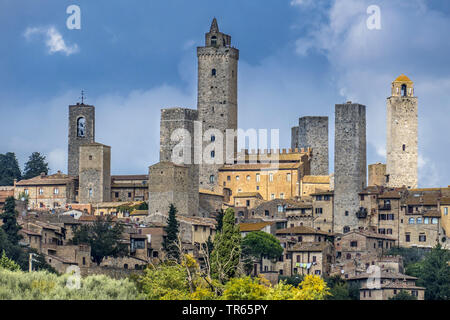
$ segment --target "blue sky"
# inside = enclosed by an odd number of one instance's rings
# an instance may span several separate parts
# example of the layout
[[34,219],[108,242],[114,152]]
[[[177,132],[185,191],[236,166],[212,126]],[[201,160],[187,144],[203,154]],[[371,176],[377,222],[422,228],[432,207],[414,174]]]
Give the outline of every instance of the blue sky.
[[[15,151],[22,165],[34,150],[47,155],[52,171],[67,171],[67,121],[68,105],[79,101],[81,88],[86,91],[87,103],[96,105],[96,141],[112,146],[112,174],[146,173],[149,165],[157,163],[159,155],[159,116],[161,108],[177,106],[196,108],[196,46],[202,45],[213,17],[217,17],[220,30],[232,36],[232,42],[240,51],[239,74],[239,128],[280,129],[280,147],[290,147],[290,128],[296,124],[299,116],[326,115],[330,117],[330,167],[332,172],[334,152],[334,105],[349,100],[367,105],[368,163],[385,162],[386,99],[390,93],[390,84],[401,73],[408,75],[415,83],[419,104],[419,184],[423,187],[450,185],[450,172],[448,165],[450,143],[448,127],[450,108],[450,43],[447,38],[450,28],[450,0],[245,0],[237,1],[193,0],[189,1],[155,0],[117,0],[113,1],[63,0],[0,0],[0,135],[0,153]],[[66,26],[66,8],[74,3],[81,8],[81,30],[69,30]],[[381,12],[381,30],[369,30],[365,24],[369,16],[366,11],[370,5],[379,5]]]

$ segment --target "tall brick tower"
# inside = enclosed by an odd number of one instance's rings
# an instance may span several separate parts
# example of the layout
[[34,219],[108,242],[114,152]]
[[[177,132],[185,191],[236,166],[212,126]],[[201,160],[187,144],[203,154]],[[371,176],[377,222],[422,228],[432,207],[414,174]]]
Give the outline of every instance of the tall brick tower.
[[387,150],[386,185],[389,187],[401,187],[405,186],[413,189],[418,187],[418,98],[414,96],[414,83],[406,76],[403,74],[392,83],[391,92],[391,96],[387,100]]
[[[237,130],[237,86],[239,51],[231,46],[231,36],[220,32],[216,19],[214,18],[209,32],[205,36],[205,47],[197,47],[198,65],[198,111],[203,133],[203,160],[200,166],[199,187],[205,189],[212,189],[217,185],[218,177],[218,170],[226,161],[226,149],[225,135],[227,129]],[[228,155],[235,157],[237,150],[237,139],[235,136],[234,143],[233,154]]]
[[68,144],[68,174],[74,176],[79,176],[79,149],[81,145],[95,142],[95,107],[91,105],[87,105],[83,103],[78,103],[75,105],[69,105]]
[[335,108],[335,164],[334,211],[335,219],[334,232],[347,232],[358,227],[358,219],[356,214],[360,207],[359,194],[366,186],[367,165],[366,162],[366,106],[359,104],[349,102],[345,104],[337,104]]

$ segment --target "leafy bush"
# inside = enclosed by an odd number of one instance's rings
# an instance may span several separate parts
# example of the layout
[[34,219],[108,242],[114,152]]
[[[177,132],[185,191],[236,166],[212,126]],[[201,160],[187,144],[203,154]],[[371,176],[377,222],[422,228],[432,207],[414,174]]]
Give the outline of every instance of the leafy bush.
[[34,272],[12,271],[4,269],[0,269],[0,300],[132,300],[141,298],[134,284],[127,279],[118,280],[112,279],[104,275],[99,275],[89,276],[80,280],[80,289],[67,287],[67,284],[70,279],[71,275],[67,274],[60,276],[44,271]]

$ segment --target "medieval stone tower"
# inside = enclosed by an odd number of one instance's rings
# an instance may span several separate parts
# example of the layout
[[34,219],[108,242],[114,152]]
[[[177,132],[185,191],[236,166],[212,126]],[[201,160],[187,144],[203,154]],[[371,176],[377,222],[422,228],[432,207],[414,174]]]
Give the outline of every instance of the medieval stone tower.
[[69,105],[69,122],[68,127],[69,131],[68,136],[68,174],[74,176],[78,176],[79,172],[79,149],[81,145],[88,143],[93,143],[95,140],[95,107],[90,105],[81,104],[77,103],[76,105]]
[[[212,189],[217,185],[218,177],[218,170],[227,160],[225,136],[227,129],[237,130],[237,86],[239,51],[231,46],[231,36],[220,32],[216,19],[214,18],[211,25],[210,32],[206,33],[205,40],[205,47],[197,47],[198,65],[198,117],[202,125],[203,137],[203,160],[200,166],[199,188]],[[230,157],[235,158],[237,147],[237,137],[235,137],[233,148],[228,147]]]
[[418,188],[418,98],[414,96],[414,84],[406,75],[401,75],[392,83],[391,92],[391,96],[387,100],[387,150],[386,185],[389,187],[401,187],[405,186],[411,189]]
[[366,106],[359,104],[349,102],[345,104],[337,104],[335,108],[335,181],[334,192],[335,196],[334,205],[334,211],[335,219],[334,232],[347,232],[358,227],[358,219],[356,214],[359,209],[359,194],[366,186],[367,165],[366,162]]
[[293,149],[297,148],[302,149],[312,148],[311,175],[329,175],[329,155],[328,132],[328,117],[317,117],[307,116],[299,119],[299,127],[293,127],[291,133],[291,146]]
[[168,212],[170,203],[174,204],[180,215],[197,215],[199,208],[199,165],[195,158],[201,154],[199,150],[202,142],[193,140],[195,139],[195,130],[201,131],[198,120],[198,110],[183,108],[161,109],[160,137],[160,162],[154,165],[149,167],[149,214],[160,212],[164,213]]
[[94,203],[109,202],[111,198],[111,147],[98,143],[89,143],[80,146],[79,171],[79,203]]

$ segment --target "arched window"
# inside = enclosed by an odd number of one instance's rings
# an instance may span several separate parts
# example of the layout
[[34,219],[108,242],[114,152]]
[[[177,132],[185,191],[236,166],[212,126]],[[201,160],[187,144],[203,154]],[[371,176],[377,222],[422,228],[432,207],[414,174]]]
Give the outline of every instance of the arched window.
[[210,177],[210,183],[214,183],[215,179],[215,177],[216,176],[212,175]]
[[213,151],[215,150],[211,151],[211,158],[215,158],[215,151]]
[[213,75],[211,76],[216,76],[217,72],[216,69],[212,69],[211,74]]
[[215,141],[215,137],[213,134],[211,137],[211,142],[214,142]]
[[217,44],[217,37],[216,36],[212,36],[211,39],[211,46],[216,46]]
[[128,269],[128,264],[124,264],[124,269]]
[[85,137],[85,133],[86,127],[85,129],[86,123],[86,121],[84,117],[80,117],[77,121],[77,136],[80,137]]
[[407,88],[406,84],[403,84],[401,88],[402,96],[407,96]]

